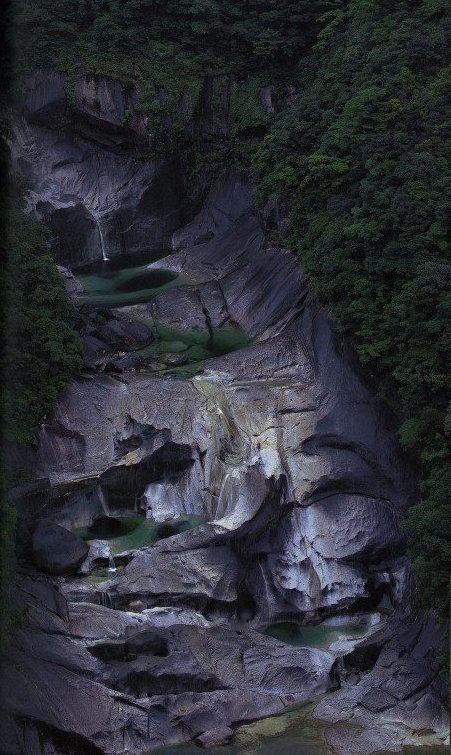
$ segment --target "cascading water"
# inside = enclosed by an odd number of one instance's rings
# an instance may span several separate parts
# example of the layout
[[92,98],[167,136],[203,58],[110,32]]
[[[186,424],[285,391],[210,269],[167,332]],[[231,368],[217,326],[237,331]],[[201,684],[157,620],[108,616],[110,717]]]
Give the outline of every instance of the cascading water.
[[109,516],[108,506],[102,486],[99,483],[98,489],[99,501],[101,505],[102,511],[105,516]]
[[117,570],[114,559],[111,553],[110,551],[109,558],[108,573],[115,573]]
[[108,261],[110,258],[107,256],[106,251],[104,239],[100,223],[97,220],[97,225],[99,233],[100,243],[101,245],[102,257],[104,261]]
[[104,591],[100,591],[99,594],[99,599],[100,603],[103,607],[110,608],[112,607],[112,603],[111,598],[108,592]]

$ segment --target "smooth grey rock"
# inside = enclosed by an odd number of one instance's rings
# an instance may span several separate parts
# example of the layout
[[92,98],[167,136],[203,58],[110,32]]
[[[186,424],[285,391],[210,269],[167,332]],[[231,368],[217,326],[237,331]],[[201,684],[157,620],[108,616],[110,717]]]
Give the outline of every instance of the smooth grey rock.
[[105,368],[108,373],[109,371],[119,373],[135,370],[142,366],[143,361],[139,354],[131,353],[118,358],[113,360],[106,363]]
[[[205,363],[205,372],[189,382],[138,374],[82,377],[72,383],[40,433],[36,470],[62,489],[46,506],[56,517],[69,518],[70,501],[86,501],[90,521],[95,508],[85,492],[89,480],[99,481],[106,505],[117,511],[139,505],[158,522],[191,513],[209,518],[208,524],[123,557],[124,573],[96,587],[65,581],[58,589],[72,600],[92,602],[91,609],[70,607],[71,623],[61,615],[50,619],[44,604],[33,613],[48,636],[56,626],[65,641],[46,650],[54,666],[32,669],[62,694],[69,684],[77,685],[76,710],[83,713],[98,691],[101,706],[96,722],[90,709],[84,722],[64,705],[57,711],[53,689],[48,712],[34,698],[25,702],[22,686],[10,709],[14,715],[43,722],[65,732],[69,728],[86,741],[117,755],[127,749],[140,755],[169,741],[177,743],[217,728],[279,712],[335,688],[340,667],[344,684],[319,704],[317,714],[335,726],[328,732],[337,750],[360,752],[391,742],[392,748],[416,742],[414,718],[443,742],[446,717],[439,671],[428,655],[432,642],[440,648],[440,632],[432,623],[424,627],[399,621],[410,600],[410,579],[398,518],[411,499],[415,483],[380,407],[356,373],[352,360],[335,338],[331,323],[307,290],[305,275],[288,251],[267,247],[259,218],[253,212],[250,187],[239,171],[225,171],[210,191],[199,214],[171,238],[174,254],[151,267],[183,273],[191,285],[168,291],[145,311],[171,323],[186,322],[208,328],[208,321],[236,323],[256,340],[252,345]],[[163,245],[176,225],[182,225],[184,187],[178,164],[159,161],[131,163],[125,138],[116,122],[98,130],[95,99],[99,98],[99,115],[111,104],[113,121],[122,107],[113,90],[103,93],[100,88],[87,97],[79,139],[55,134],[35,118],[18,126],[17,159],[28,149],[38,154],[29,209],[48,218],[68,208],[92,243],[88,257],[144,249],[143,244]],[[246,628],[290,616],[314,622],[324,615],[385,606],[390,602],[395,613],[371,635],[339,650],[345,657],[337,663],[334,654],[284,645]],[[110,319],[102,313],[88,323],[87,338],[95,339]],[[167,653],[156,653],[138,633],[151,627]],[[150,606],[141,615],[97,605],[101,603],[127,608],[132,599]],[[203,115],[205,129],[224,127],[212,122],[207,107]],[[344,721],[365,731],[343,734]],[[63,500],[66,485],[78,488]],[[90,217],[97,223],[97,243]],[[139,314],[130,307],[126,317]]]
[[146,627],[147,623],[144,617],[140,614],[136,614],[131,612],[117,611],[107,607],[86,602],[74,602],[69,604],[69,631],[75,637],[89,640],[116,639],[123,636],[130,627],[136,629]]
[[107,323],[100,328],[98,332],[99,338],[109,346],[115,348],[120,348],[126,350],[139,349],[149,344],[154,338],[152,333],[144,324],[137,322],[115,319]]
[[65,286],[67,292],[70,297],[75,298],[83,294],[84,290],[82,283],[79,281],[69,269],[58,265],[58,270],[62,277],[64,282]]
[[168,545],[164,545],[163,541],[153,547],[139,552],[126,567],[123,574],[109,581],[105,586],[114,601],[118,598],[137,596],[179,595],[196,597],[200,599],[209,598],[219,601],[230,602],[237,598],[237,582],[239,575],[239,562],[235,555],[226,547],[220,547],[190,551],[171,552]]
[[88,542],[89,550],[85,560],[83,562],[80,567],[80,574],[89,574],[92,570],[94,568],[101,566],[108,566],[112,557],[111,554],[111,550],[108,542],[101,540],[92,540]]
[[231,169],[220,177],[212,188],[200,213],[194,220],[182,229],[175,232],[172,238],[172,246],[176,250],[199,245],[230,228],[231,224],[239,218],[252,210],[253,203],[249,184],[246,178],[236,170]]
[[26,82],[27,92],[24,103],[24,110],[30,116],[35,117],[40,113],[45,113],[46,110],[50,109],[54,110],[65,105],[66,98],[65,85],[65,78],[63,74],[53,70],[40,70],[31,75]]
[[357,731],[353,729],[347,729],[343,727],[333,727],[326,730],[325,735],[326,741],[336,755],[368,755],[377,751],[394,752],[401,752],[403,748],[401,743],[396,742],[396,732],[395,728],[379,729],[366,729],[362,731]]
[[336,494],[314,502],[301,514],[302,526],[305,538],[310,542],[312,548],[325,558],[342,558],[363,559],[398,550],[402,547],[404,541],[394,509],[384,500],[355,495]]
[[132,612],[139,613],[143,613],[143,611],[147,608],[146,604],[142,601],[137,600],[135,601],[131,601],[129,605],[129,610]]
[[[25,118],[16,122],[11,158],[13,167],[28,183],[30,190],[27,200],[27,208],[33,215],[49,224],[53,234],[53,253],[59,264],[75,269],[95,260],[154,249],[168,248],[173,230],[181,225],[183,214],[181,207],[185,192],[182,170],[177,158],[148,160],[135,159],[136,149],[113,151],[106,146],[95,142],[96,136],[105,134],[103,121],[86,138],[63,131],[54,131],[46,125],[31,123]],[[33,161],[26,159],[32,153]]]
[[167,290],[158,295],[151,306],[153,316],[160,325],[178,328],[189,328],[206,330],[210,327],[222,327],[231,326],[226,302],[218,284],[214,282],[210,282],[198,285],[178,286]]
[[396,705],[397,699],[377,688],[369,690],[360,700],[360,704],[372,712],[379,712]]
[[34,531],[32,541],[32,554],[33,560],[37,566],[47,573],[57,575],[70,574],[76,572],[86,558],[89,551],[88,544],[71,532],[49,520],[41,520]]
[[[288,706],[304,702],[334,685],[333,656],[319,651],[291,648],[251,631],[242,632],[229,628],[174,625],[159,629],[145,627],[142,616],[84,604],[71,605],[67,614],[65,602],[54,587],[37,575],[20,576],[15,596],[16,608],[28,608],[29,622],[16,632],[10,652],[8,667],[1,683],[10,691],[3,706],[10,732],[26,715],[40,723],[40,730],[49,731],[47,744],[59,753],[60,736],[70,741],[81,751],[96,747],[101,752],[123,753],[125,735],[127,746],[138,755],[143,754],[167,741],[181,742],[213,729],[280,712]],[[34,739],[31,730],[16,751],[24,755],[34,751],[24,749],[24,741],[32,746]],[[102,641],[92,641],[100,633]],[[154,694],[160,688],[164,694]]]
[[220,727],[215,729],[211,729],[203,733],[196,738],[197,742],[206,748],[219,746],[228,744],[232,738],[234,734],[233,730],[229,727]]
[[101,77],[90,76],[77,80],[75,84],[75,107],[79,112],[103,123],[108,123],[120,127],[128,127],[144,138],[147,134],[144,116],[134,109],[138,101],[138,94],[136,88],[125,89],[119,81]]
[[437,657],[431,655],[431,646],[438,650],[445,645],[445,639],[433,614],[425,620],[415,620],[409,615],[400,616],[395,614],[384,627],[359,643],[344,659],[345,666],[368,669],[356,685],[344,688],[324,698],[315,709],[314,715],[318,719],[334,723],[344,722],[359,727],[364,731],[334,729],[328,730],[327,739],[340,755],[350,752],[375,752],[383,748],[389,751],[400,752],[402,745],[416,744],[416,732],[422,729],[429,729],[429,744],[442,744],[448,740],[448,715],[444,705],[445,695],[439,691],[442,677]]
[[174,607],[155,607],[143,610],[142,613],[152,626],[171,626],[175,624],[192,624],[205,627],[209,626],[209,622],[205,619],[203,615],[192,610]]

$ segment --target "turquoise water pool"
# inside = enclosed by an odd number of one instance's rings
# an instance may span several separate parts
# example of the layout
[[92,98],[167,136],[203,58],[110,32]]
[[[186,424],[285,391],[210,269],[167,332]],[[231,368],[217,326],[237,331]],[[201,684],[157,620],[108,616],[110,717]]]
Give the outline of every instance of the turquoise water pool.
[[352,624],[336,626],[330,625],[309,625],[303,626],[293,622],[286,622],[272,625],[261,632],[289,645],[298,646],[313,647],[318,649],[327,650],[331,644],[340,640],[355,639],[363,636],[368,631],[368,626],[362,622],[356,622]]
[[133,265],[126,267],[119,267],[106,262],[99,263],[95,269],[85,273],[78,273],[77,277],[84,289],[84,294],[77,298],[79,304],[93,304],[100,307],[119,307],[128,305],[148,302],[163,291],[174,286],[186,284],[188,280],[184,277],[170,271],[157,269],[150,271],[147,264]]
[[85,540],[99,539],[108,541],[112,554],[117,554],[123,551],[133,550],[152,545],[160,540],[192,529],[206,522],[206,519],[199,516],[184,516],[167,523],[159,523],[140,517],[124,517],[112,518],[110,530],[102,517],[102,524],[96,527],[96,522],[89,527],[77,528],[74,532]]
[[[237,728],[234,738],[229,745],[212,748],[201,748],[192,743],[158,749],[153,751],[153,755],[199,755],[203,753],[207,755],[331,755],[331,751],[326,746],[323,733],[324,725],[310,717],[314,706],[310,704],[301,708],[268,718]],[[402,755],[449,755],[449,748],[431,747],[420,747],[407,747],[402,751]],[[380,752],[376,755],[388,755],[388,753]]]

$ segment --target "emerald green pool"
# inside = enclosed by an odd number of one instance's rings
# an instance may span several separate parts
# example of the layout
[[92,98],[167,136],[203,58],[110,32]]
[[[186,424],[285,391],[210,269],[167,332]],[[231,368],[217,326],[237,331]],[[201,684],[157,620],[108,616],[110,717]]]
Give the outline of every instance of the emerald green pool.
[[[160,540],[192,529],[206,522],[206,519],[199,516],[185,516],[167,523],[160,523],[137,516],[135,517],[122,517],[114,518],[114,527],[112,522],[110,531],[106,526],[96,527],[95,523],[89,527],[77,528],[74,532],[85,540],[99,539],[108,541],[113,555],[124,551],[137,549],[154,544]],[[120,525],[119,529],[116,523]]]
[[187,283],[187,278],[170,271],[157,269],[149,271],[148,264],[136,264],[129,263],[128,267],[117,267],[118,263],[103,262],[98,264],[93,271],[78,273],[77,277],[82,284],[85,293],[76,299],[81,304],[92,304],[102,307],[118,307],[151,301],[156,295],[169,288]]
[[318,649],[327,650],[331,644],[340,640],[352,639],[360,637],[364,635],[368,629],[367,625],[362,622],[353,624],[336,626],[328,625],[303,626],[299,624],[286,622],[273,625],[265,629],[262,633],[290,645],[297,646],[313,647]]
[[324,744],[321,725],[309,717],[313,706],[309,705],[277,716],[273,716],[238,728],[232,741],[229,745],[212,748],[200,748],[193,743],[188,743],[181,745],[158,749],[153,751],[154,755],[199,755],[199,752],[214,755],[326,755],[327,751]]
[[191,377],[199,372],[202,368],[204,360],[231,352],[251,343],[252,339],[237,328],[216,328],[209,332],[205,330],[185,330],[151,324],[148,320],[147,323],[153,332],[156,339],[150,345],[138,352],[144,356],[155,356],[157,360],[167,354],[182,354],[186,361],[184,365],[173,367],[166,367],[164,373],[180,377]]
[[[147,254],[147,258],[127,259],[121,258],[95,263],[77,274],[85,293],[77,298],[79,305],[88,304],[100,307],[117,308],[149,302],[165,290],[191,283],[186,277],[164,269],[149,269],[148,264],[150,260]],[[158,374],[182,378],[190,378],[202,370],[204,360],[230,352],[250,343],[251,339],[237,327],[217,328],[210,330],[187,330],[161,326],[155,323],[150,314],[143,317],[135,316],[152,331],[155,339],[150,345],[139,352],[142,356],[155,357],[156,364],[150,370]],[[179,365],[169,365],[164,363],[165,356],[174,354],[183,355],[184,363]]]
[[[314,705],[310,704],[301,708],[255,722],[238,728],[230,745],[212,748],[200,748],[193,743],[163,748],[152,751],[152,755],[199,755],[200,751],[208,755],[331,755],[331,751],[326,746],[323,734],[324,725],[312,719],[311,715]],[[450,748],[431,747],[409,747],[404,749],[402,755],[446,755]],[[377,755],[389,755],[381,752]]]

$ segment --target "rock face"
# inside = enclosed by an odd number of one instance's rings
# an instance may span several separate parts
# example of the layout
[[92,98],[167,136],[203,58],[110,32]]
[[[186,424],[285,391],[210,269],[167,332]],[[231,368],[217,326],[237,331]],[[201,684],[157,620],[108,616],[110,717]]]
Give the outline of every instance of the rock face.
[[[349,685],[344,683],[342,689],[325,698],[315,710],[315,716],[334,725],[327,729],[326,739],[338,755],[369,753],[380,750],[400,753],[402,746],[418,743],[418,732],[423,745],[433,744],[437,732],[445,742],[449,733],[449,719],[446,711],[447,679],[436,657],[432,659],[431,648],[445,653],[447,644],[435,618],[431,616],[423,622],[415,622],[395,614],[383,630],[360,643],[351,653],[344,657],[345,668],[348,674],[355,673],[356,667],[367,666],[367,673],[361,674],[357,684]],[[339,724],[345,722],[354,724],[357,728],[345,729]]]
[[[29,507],[29,519],[45,515],[62,527],[88,526],[100,516],[139,512],[160,523],[190,514],[208,521],[192,530],[114,556],[119,569],[107,582],[92,584],[70,578],[51,584],[36,573],[22,574],[16,600],[30,604],[30,622],[18,631],[7,679],[12,689],[5,732],[9,755],[64,753],[64,737],[75,752],[143,755],[159,745],[196,739],[207,747],[227,740],[238,723],[277,713],[341,686],[321,702],[316,714],[327,722],[327,741],[338,752],[371,752],[418,741],[413,710],[432,731],[431,741],[443,742],[445,713],[437,667],[426,663],[426,637],[432,626],[421,629],[410,614],[410,569],[399,519],[414,494],[415,484],[382,409],[361,380],[334,334],[331,322],[308,291],[304,274],[288,252],[267,246],[247,180],[236,170],[226,170],[211,188],[199,213],[183,226],[182,193],[168,188],[179,177],[177,165],[131,160],[127,140],[143,138],[138,122],[125,139],[120,119],[135,95],[91,80],[79,84],[72,122],[59,133],[51,131],[56,112],[68,115],[62,81],[54,74],[34,83],[15,145],[18,166],[29,144],[32,167],[31,211],[47,211],[50,224],[63,216],[65,229],[75,225],[86,238],[65,262],[74,267],[101,254],[94,244],[92,217],[113,255],[171,242],[173,253],[150,267],[184,274],[191,283],[167,290],[148,305],[133,305],[113,314],[95,312],[86,319],[85,343],[93,338],[91,371],[72,383],[40,433],[36,459],[37,476],[48,478],[48,490]],[[99,373],[99,342],[114,349],[126,339],[146,339],[141,321],[150,318],[158,325],[199,329],[239,326],[254,339],[251,345],[205,362],[204,371],[189,381],[132,372],[132,363],[123,364],[120,377]],[[381,626],[361,643],[343,644],[332,652],[291,646],[256,632],[273,622],[312,623],[346,613],[378,614]],[[219,124],[203,109],[204,132],[220,132],[227,115],[225,98]],[[369,734],[353,729],[346,736],[337,722],[352,720]],[[28,652],[33,660],[24,677],[19,671]],[[407,675],[400,670],[403,654],[411,660]],[[109,124],[96,143],[100,120]],[[103,556],[93,547],[89,558]]]
[[[28,82],[28,90],[21,118],[16,123],[15,137],[12,146],[12,170],[26,180],[31,189],[28,198],[28,210],[49,224],[54,238],[54,253],[58,262],[73,269],[92,261],[145,250],[167,248],[173,231],[183,223],[184,178],[177,159],[145,159],[139,154],[148,149],[150,137],[143,118],[135,110],[137,91],[127,91],[117,82],[106,79],[83,79],[76,82],[74,99],[68,98],[65,79],[61,74],[45,71],[36,73]],[[127,113],[131,113],[130,119],[123,122]]]
[[[118,485],[122,485],[159,521],[187,513],[205,516],[246,544],[246,564],[240,555],[247,590],[254,596],[260,618],[271,621],[293,612],[301,616],[312,611],[320,615],[356,604],[376,605],[385,593],[395,606],[403,589],[395,587],[403,543],[398,518],[412,491],[396,441],[385,426],[381,410],[338,349],[328,320],[308,294],[302,273],[285,251],[265,248],[261,227],[251,211],[250,191],[239,174],[229,172],[214,186],[201,215],[173,239],[178,252],[154,265],[189,274],[194,283],[185,290],[214,283],[221,292],[224,313],[257,339],[252,346],[205,363],[208,371],[188,382],[125,373],[119,381],[112,377],[75,381],[40,437],[39,462],[40,471],[56,483],[65,483],[85,477],[99,477],[109,504],[114,508]],[[171,298],[172,317],[183,319],[187,301],[181,286]],[[154,303],[155,316],[167,324],[168,291]],[[187,466],[173,469],[178,450],[189,449]],[[168,462],[158,466],[155,453],[168,448]],[[196,244],[208,227],[213,238]]]
[[[81,621],[80,606],[72,608],[69,615],[64,599],[53,586],[34,573],[20,573],[15,598],[17,609],[28,607],[29,621],[16,632],[6,673],[2,676],[4,708],[2,723],[2,751],[9,754],[41,755],[45,753],[66,751],[89,753],[131,752],[141,755],[168,741],[176,743],[243,721],[280,712],[287,705],[303,702],[334,685],[334,656],[321,651],[291,648],[251,631],[239,631],[227,628],[176,625],[166,628],[145,628],[142,617],[89,606],[89,615],[103,612],[102,637],[121,635],[120,639],[94,640],[92,626]],[[70,638],[73,631],[79,639],[76,643]]]
[[38,524],[33,534],[32,543],[32,555],[36,566],[49,574],[59,575],[70,574],[76,572],[88,555],[89,547],[86,543],[71,532],[50,521],[42,520]]

